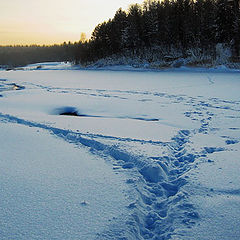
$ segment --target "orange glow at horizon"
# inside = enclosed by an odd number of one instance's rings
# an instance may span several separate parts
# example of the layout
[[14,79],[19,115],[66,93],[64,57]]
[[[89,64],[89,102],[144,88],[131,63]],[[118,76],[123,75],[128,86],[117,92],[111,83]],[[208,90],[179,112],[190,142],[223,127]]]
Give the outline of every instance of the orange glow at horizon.
[[70,41],[73,42],[79,41],[83,31],[87,36],[89,38],[96,25],[113,17],[116,11],[121,7],[126,10],[130,4],[137,3],[142,3],[143,0],[138,1],[134,0],[116,0],[112,1],[108,0],[90,0],[86,1],[80,0],[40,0],[36,1],[28,0],[15,0],[5,1],[5,0],[0,3],[0,7],[2,10],[0,16],[0,45],[28,45],[35,44],[44,45],[57,44]]

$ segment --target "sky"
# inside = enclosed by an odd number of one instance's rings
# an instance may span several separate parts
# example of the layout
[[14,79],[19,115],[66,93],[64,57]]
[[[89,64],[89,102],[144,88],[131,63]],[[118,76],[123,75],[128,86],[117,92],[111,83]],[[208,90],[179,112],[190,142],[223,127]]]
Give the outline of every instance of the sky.
[[101,23],[106,20],[113,17],[116,11],[120,8],[127,9],[130,4],[143,2],[143,0],[80,0],[0,0],[0,7],[1,11],[0,16],[0,45],[35,44],[49,44],[69,42],[79,41],[82,32],[86,33],[87,37],[90,37],[92,32],[97,24]]

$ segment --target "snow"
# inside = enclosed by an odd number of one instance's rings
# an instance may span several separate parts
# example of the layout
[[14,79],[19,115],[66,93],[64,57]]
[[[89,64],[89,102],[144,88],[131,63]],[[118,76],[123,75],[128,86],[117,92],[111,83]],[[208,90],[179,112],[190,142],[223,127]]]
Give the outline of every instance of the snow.
[[240,218],[239,206],[240,202],[239,182],[240,116],[240,80],[238,71],[223,68],[217,69],[190,69],[182,68],[164,71],[134,70],[120,66],[109,69],[76,70],[66,63],[40,63],[15,71],[0,71],[0,172],[1,190],[0,233],[1,239],[159,239],[239,240],[240,236],[239,228]]
[[[74,65],[70,62],[49,62],[30,64],[24,67],[18,68],[16,69],[21,70],[29,71],[42,70],[79,70],[112,71],[127,71],[134,72],[132,71],[139,72],[173,72],[171,71],[184,72],[221,72],[225,73],[228,72],[239,72],[240,70],[237,68],[230,68],[225,65],[218,65],[214,67],[209,68],[203,67],[189,67],[182,63],[186,60],[180,59],[176,60],[176,64],[173,63],[172,67],[163,69],[151,68],[151,65],[148,63],[126,65],[128,64],[111,64],[107,61],[103,59],[103,60],[91,65],[84,67],[80,65]],[[178,62],[182,62],[179,67],[175,67],[174,65],[178,65]],[[5,70],[3,69],[0,68],[0,70]]]
[[0,125],[1,137],[0,141],[1,147],[0,152],[1,160],[0,164],[1,168],[1,194],[0,198],[1,204],[0,208],[1,228],[1,239],[77,239],[80,237],[86,239],[93,239],[96,233],[101,231],[113,219],[127,214],[125,206],[129,203],[123,193],[129,189],[123,184],[121,177],[113,173],[111,166],[105,164],[103,159],[89,154],[87,150],[83,148],[77,148],[67,143],[63,140],[52,137],[46,131],[10,123],[3,123]]
[[[19,69],[23,70],[31,71],[34,70],[72,70],[74,69],[73,65],[69,62],[45,62],[41,63],[37,63],[28,65],[22,68]],[[77,67],[74,68],[77,69]]]

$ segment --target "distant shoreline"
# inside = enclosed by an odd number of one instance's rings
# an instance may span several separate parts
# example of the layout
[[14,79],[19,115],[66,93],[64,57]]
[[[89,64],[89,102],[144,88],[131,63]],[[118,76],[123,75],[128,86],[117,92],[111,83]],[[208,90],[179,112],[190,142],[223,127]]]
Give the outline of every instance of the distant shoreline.
[[208,67],[204,66],[197,65],[199,66],[190,66],[184,65],[177,67],[172,66],[156,68],[150,66],[146,64],[132,65],[126,64],[97,64],[97,63],[87,66],[75,65],[69,62],[65,63],[66,62],[45,62],[43,63],[36,63],[28,65],[23,67],[19,67],[11,68],[6,66],[4,67],[0,67],[0,71],[17,71],[21,70],[26,71],[33,71],[56,70],[73,70],[96,71],[114,71],[118,72],[122,71],[137,72],[214,72],[240,72],[240,68],[228,67],[230,66],[224,64]]

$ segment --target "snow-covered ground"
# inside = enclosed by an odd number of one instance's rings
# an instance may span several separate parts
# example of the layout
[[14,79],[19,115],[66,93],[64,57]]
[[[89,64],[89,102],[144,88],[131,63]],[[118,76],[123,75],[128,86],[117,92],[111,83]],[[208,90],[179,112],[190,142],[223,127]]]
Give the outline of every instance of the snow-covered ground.
[[239,72],[223,69],[211,71],[182,69],[178,71],[155,72],[151,71],[125,71],[118,67],[111,69],[120,71],[72,70],[69,65],[47,64],[33,65],[20,71],[0,71],[0,227],[0,239],[102,239],[203,240],[240,240],[240,81]]

